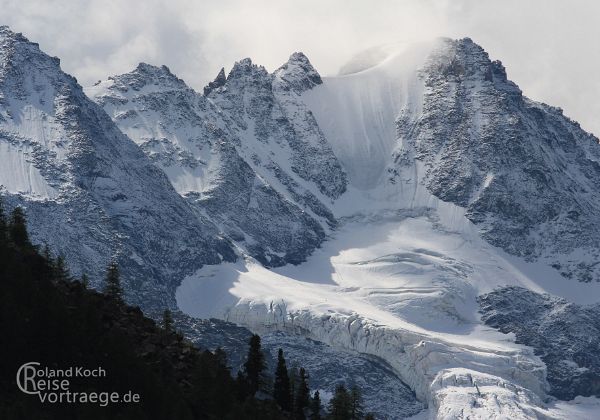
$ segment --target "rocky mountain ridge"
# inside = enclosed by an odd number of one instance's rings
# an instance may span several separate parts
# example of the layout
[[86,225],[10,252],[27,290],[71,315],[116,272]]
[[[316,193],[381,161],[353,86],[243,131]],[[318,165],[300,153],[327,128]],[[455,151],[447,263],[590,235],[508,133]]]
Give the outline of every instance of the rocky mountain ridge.
[[336,346],[383,358],[438,419],[462,415],[485,419],[498,414],[498,406],[515,418],[555,417],[547,400],[546,365],[532,349],[484,328],[478,314],[477,297],[505,284],[549,291],[582,299],[598,278],[600,147],[597,139],[554,108],[528,100],[507,76],[504,67],[469,39],[440,41],[389,55],[369,54],[374,60],[336,77],[321,77],[302,53],[294,53],[283,66],[271,73],[247,59],[237,62],[227,76],[223,69],[200,95],[165,68],[142,64],[130,73],[112,77],[85,91],[98,105],[88,99],[74,79],[60,71],[58,60],[44,55],[35,44],[3,27],[0,31],[0,152],[8,165],[0,173],[2,191],[11,205],[25,205],[36,244],[53,243],[77,273],[92,272],[116,256],[123,268],[130,300],[152,310],[174,305],[174,290],[179,284],[177,303],[189,313],[218,316],[259,331],[287,330]]
[[229,243],[221,238],[215,225],[190,207],[175,191],[163,173],[145,157],[141,150],[118,129],[101,108],[88,99],[74,78],[61,72],[58,59],[50,57],[40,51],[38,45],[4,27],[0,27],[0,90],[2,97],[0,105],[0,148],[4,164],[0,172],[0,182],[10,204],[24,205],[29,218],[33,240],[39,244],[50,243],[56,253],[63,254],[76,274],[87,273],[95,284],[99,282],[103,269],[111,259],[117,259],[128,281],[127,287],[132,301],[149,306],[170,304],[173,289],[179,284],[176,279],[193,272],[206,263],[218,263],[225,259],[232,260],[236,257]]
[[446,40],[432,53],[419,74],[424,84],[422,115],[412,123],[408,111],[401,113],[397,123],[401,145],[394,153],[400,165],[412,165],[414,158],[424,163],[426,172],[422,181],[435,196],[467,209],[466,217],[477,225],[485,239],[508,252],[529,260],[542,259],[560,271],[566,278],[581,281],[600,281],[599,248],[600,172],[600,146],[597,138],[581,129],[579,125],[563,115],[562,110],[528,100],[514,83],[507,79],[506,71],[499,61],[491,61],[484,50],[467,38],[459,41]]
[[[174,186],[192,205],[215,221],[230,239],[252,256],[268,266],[302,262],[325,238],[327,231],[337,223],[324,202],[341,195],[345,188],[345,175],[309,113],[289,97],[320,80],[304,55],[293,54],[288,63],[271,75],[248,59],[237,62],[226,79],[223,71],[206,89],[207,96],[199,95],[183,84],[165,68],[142,65],[130,73],[112,78],[91,88],[89,92],[116,122],[169,177]],[[171,82],[160,83],[161,78]]]

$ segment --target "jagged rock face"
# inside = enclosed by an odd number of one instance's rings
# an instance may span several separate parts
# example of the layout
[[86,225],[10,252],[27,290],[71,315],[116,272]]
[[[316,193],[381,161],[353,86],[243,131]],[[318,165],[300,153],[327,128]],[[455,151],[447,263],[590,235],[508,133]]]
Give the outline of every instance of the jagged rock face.
[[600,345],[600,305],[577,305],[564,299],[545,294],[539,294],[520,287],[505,287],[479,297],[483,321],[488,325],[498,329],[504,333],[514,333],[518,342],[533,347],[547,365],[547,378],[551,388],[549,393],[561,399],[569,400],[579,395],[588,396],[593,395],[600,396],[600,356],[598,352]]
[[290,57],[289,61],[275,71],[276,77],[282,81],[282,88],[288,90],[292,90],[299,95],[317,85],[322,84],[322,79],[318,73],[304,54],[300,52],[295,52]]
[[119,259],[131,300],[146,306],[170,304],[172,291],[184,276],[207,264],[220,263],[223,259],[234,260],[234,254],[228,243],[218,237],[218,231],[214,225],[193,210],[173,189],[164,174],[152,164],[135,144],[123,135],[101,108],[87,98],[75,79],[60,70],[58,59],[47,56],[21,35],[2,27],[0,31],[0,93],[0,148],[4,162],[0,182],[10,205],[20,204],[25,206],[34,243],[50,243],[54,252],[63,253],[75,274],[87,273],[96,285],[104,274],[99,271],[113,258]]
[[295,53],[288,63],[272,75],[246,59],[236,64],[226,79],[222,71],[204,92],[209,96],[199,95],[170,73],[168,69],[142,65],[130,73],[112,78],[91,88],[89,92],[117,123],[169,177],[175,189],[201,212],[208,215],[225,233],[248,253],[266,265],[271,266],[302,262],[324,240],[326,233],[336,221],[324,202],[340,195],[345,189],[345,175],[310,113],[297,102],[287,99],[321,80],[304,55]]
[[[507,77],[502,66],[469,40],[439,42],[434,50],[360,66],[360,72],[322,80],[303,54],[295,53],[286,64],[271,74],[248,59],[238,62],[226,78],[223,70],[200,96],[164,67],[145,65],[90,88],[89,92],[111,117],[87,100],[74,80],[59,71],[57,60],[45,56],[33,45],[3,29],[0,78],[0,151],[9,169],[0,171],[0,180],[11,203],[26,203],[36,243],[46,240],[65,253],[77,272],[104,264],[117,251],[136,298],[155,308],[171,298],[172,286],[204,264],[234,258],[230,247],[219,238],[220,231],[240,249],[270,267],[303,262],[336,227],[348,225],[347,237],[327,253],[318,253],[304,266],[267,270],[252,261],[206,268],[187,278],[189,294],[198,293],[204,298],[187,302],[214,302],[215,314],[256,329],[298,327],[303,333],[327,343],[382,357],[440,418],[493,417],[499,405],[514,418],[533,418],[543,410],[546,368],[532,350],[505,343],[497,331],[482,341],[475,297],[492,289],[490,284],[535,284],[543,274],[531,273],[479,238],[527,259],[551,262],[564,276],[586,281],[598,277],[599,146],[597,140],[553,108],[527,100]],[[560,361],[555,376],[567,396],[592,383],[586,373]],[[571,360],[561,346],[549,360]],[[389,219],[385,234],[376,234],[379,221]],[[362,259],[335,260],[348,251]],[[415,223],[396,220],[405,213]],[[138,145],[121,134],[109,118]]]
[[[278,166],[289,170],[287,174],[309,184],[304,188],[310,190],[314,184],[323,196],[333,199],[338,198],[346,189],[346,176],[309,110],[299,99],[298,94],[317,84],[321,79],[303,54],[296,53],[291,56],[289,61],[271,75],[262,67],[254,65],[249,58],[235,64],[222,88],[212,92],[208,98],[236,121],[243,131],[238,133],[242,140],[242,147],[252,146],[250,138],[256,139],[261,147],[268,146],[270,154],[255,149],[253,155],[265,166]],[[273,151],[280,151],[286,158],[272,157]]]
[[427,171],[422,181],[433,194],[442,199],[467,208],[467,217],[479,226],[484,237],[490,242],[513,254],[530,259],[544,258],[565,276],[582,281],[600,280],[600,267],[596,263],[600,255],[600,220],[597,216],[600,210],[600,149],[598,139],[582,130],[578,124],[565,117],[560,109],[531,101],[524,97],[516,85],[508,80],[504,68],[500,62],[490,60],[484,50],[469,39],[456,41],[446,40],[431,54],[420,74],[424,87],[421,116],[415,120],[407,110],[400,114],[396,125],[402,143],[395,153],[395,158],[400,165],[411,165],[414,159],[424,162]]
[[224,68],[221,68],[216,78],[206,86],[205,86],[203,91],[205,96],[206,96],[213,90],[222,86],[226,83],[226,79],[225,72]]
[[[267,270],[252,263],[206,270],[187,280],[178,291],[181,309],[191,314],[222,317],[261,332],[273,329],[298,330],[320,341],[384,358],[439,418],[493,418],[500,414],[516,418],[533,418],[546,416],[546,365],[530,350],[481,325],[475,297],[505,284],[548,286],[561,278],[542,264],[526,264],[481,239],[533,260],[540,257],[569,261],[582,233],[585,256],[572,260],[593,263],[595,234],[583,232],[594,216],[597,187],[591,184],[598,159],[598,141],[550,107],[528,101],[508,79],[500,62],[491,62],[484,51],[469,40],[442,40],[432,49],[392,56],[352,74],[322,79],[322,83],[284,100],[285,109],[311,110],[348,174],[350,187],[332,207],[340,219],[339,228],[329,242],[301,267]],[[232,109],[243,124],[243,114],[255,112],[266,103],[243,107],[258,97],[269,98],[266,71],[244,60],[232,73],[226,84],[208,94],[222,109]],[[586,209],[590,221],[581,222],[574,234],[560,217],[549,230],[544,225],[553,213],[568,215],[568,201]],[[408,243],[395,242],[380,248],[376,246],[395,236],[393,226],[403,225],[395,218],[407,211],[414,212],[409,219],[432,218],[426,229],[405,225],[398,236]],[[561,270],[585,280],[579,267],[571,263]],[[377,236],[377,219],[395,219]],[[272,127],[263,121],[255,127],[270,127],[262,141],[268,142]],[[226,286],[216,291],[214,278],[226,279]],[[201,297],[210,291],[216,296],[215,305]],[[575,169],[564,177],[559,170],[570,165]],[[440,276],[426,274],[433,267],[439,267]],[[270,85],[277,94],[281,77]],[[346,242],[344,230],[352,231],[352,240]],[[349,266],[362,268],[352,273]]]

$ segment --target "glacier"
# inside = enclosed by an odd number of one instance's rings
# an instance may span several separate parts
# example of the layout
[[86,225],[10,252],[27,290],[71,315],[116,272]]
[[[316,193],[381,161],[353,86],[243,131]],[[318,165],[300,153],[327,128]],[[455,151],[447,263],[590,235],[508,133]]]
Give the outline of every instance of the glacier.
[[[338,347],[328,346],[322,342],[313,340],[305,336],[281,331],[274,331],[261,335],[261,344],[266,358],[268,372],[274,373],[277,363],[278,349],[283,349],[288,367],[301,366],[308,370],[310,388],[313,392],[319,390],[324,407],[332,396],[338,384],[344,383],[349,387],[356,385],[360,388],[365,412],[371,412],[378,418],[403,418],[420,413],[423,409],[423,404],[418,401],[410,388],[400,380],[392,368],[379,358]],[[242,369],[247,351],[247,344],[252,334],[251,330],[217,319],[200,319],[187,316],[178,311],[174,315],[178,329],[199,348],[213,351],[219,347],[227,352],[227,362],[233,374]],[[386,398],[381,398],[382,393]]]
[[[475,80],[453,80],[445,83],[470,87],[481,102],[494,103],[480,92],[487,89],[526,108],[522,113],[548,108],[524,99],[516,86],[507,80],[501,64],[490,61],[482,49],[468,39],[459,41],[442,40],[401,49],[361,71],[321,79],[323,83],[301,94],[298,100],[308,106],[349,178],[347,191],[329,206],[339,224],[327,241],[300,265],[267,269],[249,256],[235,263],[206,267],[184,280],[176,295],[179,308],[198,317],[215,316],[260,331],[282,330],[302,334],[330,344],[383,358],[431,409],[430,415],[439,418],[569,418],[575,414],[561,414],[548,396],[547,367],[530,347],[515,343],[514,338],[487,327],[481,321],[477,297],[509,284],[560,296],[579,303],[596,303],[600,298],[600,283],[574,281],[594,276],[595,247],[575,234],[560,237],[562,252],[579,254],[578,266],[565,277],[565,268],[548,265],[548,260],[569,262],[569,258],[550,249],[555,243],[533,255],[518,249],[520,239],[529,240],[530,235],[544,235],[548,221],[519,228],[500,236],[486,225],[490,221],[515,224],[513,213],[491,216],[474,210],[484,198],[494,196],[498,179],[506,175],[495,168],[479,168],[475,158],[465,159],[461,151],[489,147],[477,132],[471,135],[476,145],[457,144],[447,157],[430,153],[437,148],[420,144],[445,138],[447,110],[441,115],[429,101],[457,101],[437,93],[427,77],[448,61]],[[579,168],[597,178],[597,139],[581,132]],[[502,107],[475,116],[471,130],[502,132],[503,127],[494,127],[493,114],[503,115]],[[577,126],[558,113],[559,121],[553,124],[572,138]],[[454,185],[467,189],[465,199],[448,196]],[[482,178],[471,186],[459,176],[475,172]],[[525,137],[537,150],[545,132]],[[515,161],[532,165],[532,154],[515,156]],[[539,217],[538,208],[523,209],[523,214]],[[586,211],[597,207],[598,202],[590,195]],[[546,197],[530,201],[532,206],[542,206]],[[467,100],[476,111],[485,107]],[[536,188],[533,179],[521,188]],[[556,202],[553,215],[562,211]],[[584,178],[570,181],[589,184]],[[455,179],[444,178],[456,171]],[[485,211],[499,213],[493,206]],[[583,418],[591,413],[583,409]]]
[[[75,79],[61,71],[59,59],[47,56],[23,36],[0,27],[0,192],[10,205],[25,206],[35,244],[51,243],[67,260],[75,274],[88,273],[96,286],[101,278],[93,272],[115,257],[123,268],[128,299],[149,312],[175,306],[192,317],[223,319],[264,334],[273,347],[280,340],[303,350],[306,338],[327,344],[329,348],[383,361],[400,381],[409,386],[426,409],[416,418],[599,418],[598,398],[580,395],[567,402],[552,398],[554,368],[536,347],[538,332],[523,336],[522,324],[490,322],[488,316],[501,308],[500,290],[522,290],[551,298],[529,298],[527,302],[597,306],[600,300],[600,146],[596,137],[584,131],[557,108],[530,101],[508,77],[503,66],[470,39],[441,39],[415,44],[393,44],[361,54],[336,76],[321,76],[303,53],[293,53],[287,62],[271,73],[248,58],[237,62],[227,75],[223,69],[200,95],[165,67],[141,63],[136,69],[82,89]],[[401,418],[411,410],[389,413],[389,418]],[[566,356],[558,346],[552,360]]]

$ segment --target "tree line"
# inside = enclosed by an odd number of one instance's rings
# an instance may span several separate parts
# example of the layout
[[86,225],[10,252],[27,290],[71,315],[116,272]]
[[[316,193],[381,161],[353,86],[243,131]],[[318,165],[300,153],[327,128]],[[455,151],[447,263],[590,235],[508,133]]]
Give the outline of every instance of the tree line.
[[[127,419],[233,419],[348,420],[373,418],[371,414],[364,415],[359,389],[355,387],[348,389],[343,384],[339,385],[325,408],[318,390],[310,392],[308,372],[303,368],[288,369],[283,351],[279,350],[275,378],[269,378],[259,335],[250,338],[247,357],[242,369],[235,378],[227,365],[227,355],[221,348],[211,352],[198,350],[175,329],[171,312],[164,310],[161,327],[144,316],[139,309],[128,306],[124,301],[118,264],[113,261],[107,266],[101,292],[90,289],[88,275],[72,276],[62,255],[54,256],[48,246],[36,247],[30,241],[24,210],[18,206],[6,215],[0,198],[0,292],[4,303],[0,307],[0,335],[3,339],[3,356],[0,360],[0,418],[13,419],[102,419],[106,418]],[[139,405],[123,404],[105,407],[87,405],[67,406],[59,404],[43,405],[33,397],[18,392],[14,378],[19,365],[32,360],[48,365],[67,366],[72,365],[103,366],[109,373],[108,378],[76,385],[89,390],[107,389],[111,391],[137,390],[143,397]]]
[[309,375],[304,367],[288,369],[283,349],[278,349],[277,363],[274,375],[273,385],[271,389],[266,385],[270,382],[266,374],[266,364],[264,355],[261,349],[261,340],[259,335],[255,334],[249,339],[249,348],[243,372],[238,372],[238,381],[242,382],[255,395],[259,393],[265,393],[272,397],[279,407],[294,420],[374,420],[374,415],[370,413],[364,414],[361,394],[358,387],[353,386],[349,389],[342,383],[337,385],[333,396],[325,408],[322,404],[320,393],[316,389],[312,395],[309,386]]

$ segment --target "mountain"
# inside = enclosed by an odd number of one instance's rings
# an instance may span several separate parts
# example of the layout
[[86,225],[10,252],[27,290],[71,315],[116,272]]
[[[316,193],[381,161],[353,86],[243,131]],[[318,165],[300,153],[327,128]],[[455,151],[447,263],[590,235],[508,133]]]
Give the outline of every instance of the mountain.
[[597,216],[600,211],[600,151],[597,138],[581,129],[579,125],[563,115],[562,110],[527,99],[516,85],[507,79],[505,69],[499,61],[490,61],[486,52],[468,38],[461,41],[446,41],[431,54],[420,75],[424,88],[421,104],[422,112],[418,120],[414,120],[409,109],[401,110],[398,127],[401,145],[394,152],[395,161],[401,166],[411,166],[415,159],[423,163],[422,181],[430,192],[441,199],[465,208],[467,218],[475,223],[486,240],[512,254],[531,260],[541,259],[561,272],[563,276],[579,281],[600,281],[600,220]]
[[[598,214],[598,141],[555,108],[528,100],[508,77],[501,63],[490,60],[486,52],[469,39],[440,41],[397,46],[347,65],[341,76],[323,77],[292,100],[310,111],[348,178],[346,192],[326,203],[338,224],[328,239],[301,264],[267,269],[251,260],[206,267],[184,281],[176,293],[179,308],[196,317],[217,317],[261,331],[281,330],[303,334],[329,344],[385,359],[438,418],[492,418],[499,415],[498,408],[516,418],[589,416],[587,404],[581,413],[547,399],[548,392],[565,397],[575,395],[559,391],[548,370],[555,369],[538,356],[538,347],[524,345],[483,324],[478,297],[507,286],[555,295],[577,304],[597,303],[600,290],[596,270]],[[575,362],[578,369],[596,369],[592,357],[582,358],[559,348],[552,357]],[[577,381],[575,368],[563,371],[564,388],[579,386]],[[576,388],[585,395],[597,394],[593,387]],[[224,105],[221,112],[228,114],[232,108]],[[591,349],[582,345],[582,353]]]
[[54,252],[64,254],[69,265],[77,275],[86,272],[97,285],[105,268],[111,259],[117,259],[128,282],[131,300],[148,307],[153,306],[163,307],[172,301],[172,292],[184,275],[192,273],[204,264],[213,264],[236,258],[231,245],[220,237],[217,227],[185,202],[173,188],[166,177],[129,138],[120,131],[100,107],[88,99],[74,78],[61,71],[58,59],[40,52],[38,45],[4,27],[0,27],[0,150],[3,164],[0,168],[0,183],[9,203],[23,205],[29,218],[33,242],[51,244]]
[[[201,318],[216,317],[268,335],[274,348],[278,339],[303,353],[311,348],[293,334],[380,360],[428,407],[424,415],[440,418],[595,418],[600,411],[596,381],[597,363],[579,330],[556,337],[576,341],[577,345],[548,345],[542,339],[549,326],[589,325],[590,343],[598,341],[593,318],[600,295],[598,244],[600,179],[598,138],[585,132],[558,109],[526,98],[501,65],[470,39],[389,45],[366,52],[344,66],[339,76],[321,77],[304,54],[294,52],[287,63],[270,73],[247,58],[236,63],[227,75],[223,69],[200,95],[165,68],[144,64],[85,90],[97,105],[86,98],[79,86],[33,44],[3,28],[2,48],[0,150],[10,170],[0,170],[4,196],[27,207],[35,243],[57,243],[78,272],[104,265],[117,250],[131,295],[151,310],[174,301],[188,315]],[[533,319],[528,322],[506,302],[519,297]],[[580,393],[572,402],[558,401],[550,397],[570,398]],[[324,353],[315,344],[314,361]]]
[[322,81],[303,54],[295,53],[285,65],[271,75],[248,59],[237,62],[226,79],[223,72],[205,89],[206,97],[195,92],[166,68],[141,64],[132,72],[111,78],[89,89],[88,93],[100,104],[126,134],[137,143],[152,161],[166,173],[174,187],[192,206],[215,222],[224,233],[247,253],[266,266],[278,266],[288,263],[298,264],[320,245],[336,222],[326,204],[343,193],[346,186],[346,176],[311,114],[295,97]]
[[548,368],[548,381],[551,385],[550,393],[561,399],[570,400],[579,395],[593,394],[597,395],[600,391],[600,355],[595,351],[600,345],[600,304],[588,305],[580,305],[546,294],[539,294],[523,288],[513,287],[505,287],[480,297],[482,319],[485,323],[506,333],[515,333],[517,341],[534,348]]

